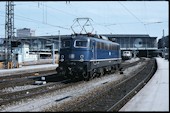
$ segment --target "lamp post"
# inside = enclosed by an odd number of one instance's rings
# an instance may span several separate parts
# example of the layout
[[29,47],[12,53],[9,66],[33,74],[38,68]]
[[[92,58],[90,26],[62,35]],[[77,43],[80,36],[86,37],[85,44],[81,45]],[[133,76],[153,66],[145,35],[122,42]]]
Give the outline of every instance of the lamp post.
[[55,64],[55,54],[54,47],[54,43],[52,44],[52,48],[53,60],[53,64]]
[[61,43],[60,34],[60,30],[58,30],[58,34],[59,38],[58,41],[59,39],[58,44],[58,61],[59,63],[60,55],[60,41]]
[[61,43],[60,34],[60,30],[58,30],[59,40],[59,44],[58,51],[60,55],[60,41]]

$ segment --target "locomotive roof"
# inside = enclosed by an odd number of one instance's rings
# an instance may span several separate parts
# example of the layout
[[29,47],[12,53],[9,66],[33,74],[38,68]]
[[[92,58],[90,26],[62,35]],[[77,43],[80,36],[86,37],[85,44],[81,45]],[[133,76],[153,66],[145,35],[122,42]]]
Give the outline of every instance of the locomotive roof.
[[85,39],[90,38],[101,42],[102,40],[102,42],[113,43],[119,45],[119,44],[110,40],[105,36],[98,35],[86,34],[75,34],[73,35],[69,36],[71,37],[63,38],[64,39],[75,39],[76,38],[81,39],[79,38]]

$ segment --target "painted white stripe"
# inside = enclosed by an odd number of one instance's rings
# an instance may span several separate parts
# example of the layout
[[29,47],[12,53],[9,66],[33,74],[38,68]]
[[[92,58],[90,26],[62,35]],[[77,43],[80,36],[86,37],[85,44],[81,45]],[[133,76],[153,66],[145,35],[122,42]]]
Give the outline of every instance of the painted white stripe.
[[99,59],[89,60],[92,61],[101,61],[114,60],[121,60],[123,58],[114,58],[110,59]]
[[[98,59],[90,60],[91,61],[102,61],[115,60],[121,60],[123,58],[114,58],[110,59]],[[69,60],[72,61],[79,61],[81,60]],[[83,60],[86,61],[87,61],[87,60]],[[83,61],[81,61],[81,62],[82,62]],[[88,61],[89,61],[89,60],[88,60]]]

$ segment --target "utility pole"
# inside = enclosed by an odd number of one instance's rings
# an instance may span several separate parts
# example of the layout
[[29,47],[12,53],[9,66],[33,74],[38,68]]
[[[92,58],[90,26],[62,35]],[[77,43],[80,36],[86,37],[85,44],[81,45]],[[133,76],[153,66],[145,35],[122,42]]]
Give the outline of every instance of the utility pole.
[[52,52],[53,60],[53,64],[55,64],[55,53],[54,48],[55,50],[54,46],[54,42],[53,41],[52,48]]
[[58,50],[59,56],[60,54],[61,42],[60,34],[60,30],[58,30],[59,42],[58,40],[59,45]]
[[165,39],[164,32],[164,28],[163,30],[163,34],[162,41],[163,39],[162,43],[163,41],[162,47],[163,45],[163,56],[165,59]]
[[165,47],[165,43],[164,32],[164,28],[163,30],[163,47]]
[[12,68],[12,66],[9,67],[9,62],[11,66],[12,64],[12,47],[11,42],[14,37],[14,2],[12,1],[7,1],[6,4],[6,8],[5,23],[5,42],[6,40],[5,47],[5,60],[6,58],[5,64],[5,68]]

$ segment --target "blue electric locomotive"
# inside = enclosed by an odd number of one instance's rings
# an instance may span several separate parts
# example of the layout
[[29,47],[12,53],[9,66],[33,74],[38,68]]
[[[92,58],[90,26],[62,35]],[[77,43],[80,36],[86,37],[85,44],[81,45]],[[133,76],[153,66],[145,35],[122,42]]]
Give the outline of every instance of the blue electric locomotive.
[[77,78],[81,79],[88,80],[97,76],[103,75],[108,72],[112,72],[118,70],[120,66],[121,62],[121,58],[120,45],[117,43],[102,38],[102,36],[93,35],[73,35],[69,38],[65,38],[61,40],[61,47],[60,52],[59,65],[56,69],[57,72],[62,75],[69,78],[73,79]]

